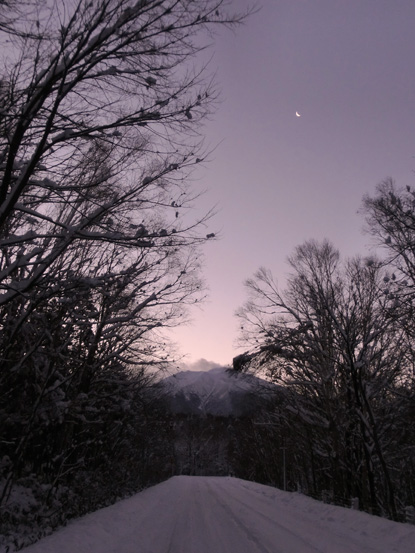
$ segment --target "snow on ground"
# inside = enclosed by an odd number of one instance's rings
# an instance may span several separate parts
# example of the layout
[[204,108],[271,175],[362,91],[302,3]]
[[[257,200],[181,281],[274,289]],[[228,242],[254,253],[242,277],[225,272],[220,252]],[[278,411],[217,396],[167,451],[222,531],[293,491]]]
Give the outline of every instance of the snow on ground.
[[321,503],[305,496],[234,478],[176,476],[163,483],[148,489],[130,498],[69,523],[66,527],[21,551],[28,553],[398,553],[413,553],[415,549],[415,526],[393,522],[364,513]]

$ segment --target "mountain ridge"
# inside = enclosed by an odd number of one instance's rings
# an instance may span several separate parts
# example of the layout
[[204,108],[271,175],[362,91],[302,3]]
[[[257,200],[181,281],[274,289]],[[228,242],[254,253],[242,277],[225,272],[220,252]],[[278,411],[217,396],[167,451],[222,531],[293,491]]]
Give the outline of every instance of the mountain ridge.
[[168,401],[173,412],[187,414],[227,416],[243,416],[253,411],[258,404],[258,395],[270,390],[272,384],[252,375],[242,375],[224,367],[216,367],[208,371],[196,371],[188,370],[179,372],[166,378],[161,382],[167,393]]

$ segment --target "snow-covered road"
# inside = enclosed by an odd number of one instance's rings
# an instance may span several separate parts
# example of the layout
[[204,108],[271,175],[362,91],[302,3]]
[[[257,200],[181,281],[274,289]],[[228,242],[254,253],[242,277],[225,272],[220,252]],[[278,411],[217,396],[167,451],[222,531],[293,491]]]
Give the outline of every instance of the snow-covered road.
[[233,478],[178,476],[142,492],[128,499],[72,522],[54,534],[23,550],[26,553],[413,553],[415,549],[415,526],[396,523],[344,508],[326,505],[304,496]]

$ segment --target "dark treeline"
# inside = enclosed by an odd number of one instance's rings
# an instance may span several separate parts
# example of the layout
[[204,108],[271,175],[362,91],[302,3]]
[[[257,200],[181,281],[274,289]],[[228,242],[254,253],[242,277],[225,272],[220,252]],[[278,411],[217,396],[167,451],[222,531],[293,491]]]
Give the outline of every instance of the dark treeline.
[[368,229],[385,255],[381,259],[356,257],[342,262],[339,252],[327,241],[320,243],[310,241],[296,248],[289,260],[291,272],[284,291],[280,291],[270,272],[262,268],[246,283],[250,297],[240,311],[242,343],[251,348],[233,362],[237,370],[263,370],[280,388],[279,398],[273,409],[268,409],[244,438],[258,445],[251,448],[252,464],[249,468],[253,477],[283,485],[282,461],[285,456],[287,486],[317,497],[323,496],[344,504],[356,497],[362,509],[398,520],[404,519],[405,507],[415,504],[415,318],[415,189],[398,190],[389,179],[379,186],[375,195],[363,200]]

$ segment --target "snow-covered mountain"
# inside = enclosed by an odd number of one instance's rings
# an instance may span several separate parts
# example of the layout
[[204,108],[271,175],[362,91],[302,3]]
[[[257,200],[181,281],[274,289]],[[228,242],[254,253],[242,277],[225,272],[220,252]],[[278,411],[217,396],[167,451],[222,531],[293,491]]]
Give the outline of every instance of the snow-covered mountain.
[[224,416],[240,416],[251,412],[256,406],[265,393],[270,392],[270,384],[252,375],[243,375],[234,373],[222,366],[208,371],[183,371],[166,378],[162,381],[162,385],[166,387],[171,408],[175,413],[198,414],[204,415],[208,414]]

